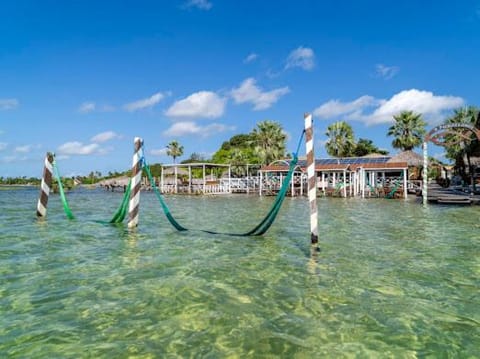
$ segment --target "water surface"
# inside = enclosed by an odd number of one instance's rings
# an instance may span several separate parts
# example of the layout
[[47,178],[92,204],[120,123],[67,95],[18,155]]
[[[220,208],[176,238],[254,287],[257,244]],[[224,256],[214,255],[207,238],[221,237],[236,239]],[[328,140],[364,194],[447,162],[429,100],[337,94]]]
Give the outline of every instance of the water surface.
[[[51,195],[45,222],[34,219],[38,189],[0,190],[0,357],[23,358],[236,358],[463,357],[480,357],[480,234],[480,207],[421,206],[413,200],[353,199],[318,199],[321,253],[310,253],[308,201],[304,198],[287,198],[273,227],[263,237],[236,237],[208,234],[197,230],[181,233],[175,231],[166,220],[154,194],[141,192],[140,226],[132,232],[123,225],[105,225],[98,222],[110,219],[121,202],[122,194],[93,190],[77,190],[67,194],[75,220],[66,220],[58,195]],[[269,197],[233,195],[229,196],[168,196],[167,201],[180,224],[190,228],[230,232],[245,232],[261,221],[274,199]]]

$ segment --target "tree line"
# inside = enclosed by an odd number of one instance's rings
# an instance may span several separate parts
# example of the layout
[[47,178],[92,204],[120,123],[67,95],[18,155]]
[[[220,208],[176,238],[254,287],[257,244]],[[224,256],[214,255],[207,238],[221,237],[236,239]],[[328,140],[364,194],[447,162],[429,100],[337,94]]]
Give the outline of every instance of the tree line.
[[[275,121],[267,120],[258,123],[252,131],[246,134],[236,134],[223,143],[210,159],[194,152],[180,163],[196,163],[200,162],[226,164],[232,165],[232,171],[234,175],[243,175],[247,164],[266,165],[276,160],[288,158],[289,155],[286,151],[287,135],[281,124]],[[352,126],[346,121],[339,121],[331,124],[327,127],[325,134],[327,138],[325,145],[327,153],[333,157],[359,157],[371,154],[389,155],[387,151],[376,146],[371,139],[363,138],[356,140]],[[392,147],[404,151],[412,150],[421,145],[426,134],[426,123],[422,114],[411,111],[402,111],[393,116],[393,123],[388,129],[386,135],[392,138]],[[480,142],[474,137],[466,139],[460,135],[450,134],[444,139],[452,144],[446,148],[445,156],[453,161],[458,174],[465,178],[469,177],[473,172],[472,158],[480,156]],[[480,111],[475,105],[454,110],[452,114],[443,121],[444,124],[459,123],[467,123],[480,129]],[[121,172],[110,172],[104,176],[97,171],[78,178],[82,183],[93,184],[101,180],[130,174],[130,170]],[[184,154],[184,148],[176,139],[166,145],[166,154],[172,158],[174,163]],[[22,177],[16,178],[6,178],[0,177],[0,184],[38,184],[38,179]],[[162,165],[157,163],[150,166],[151,171],[153,176],[160,176]]]

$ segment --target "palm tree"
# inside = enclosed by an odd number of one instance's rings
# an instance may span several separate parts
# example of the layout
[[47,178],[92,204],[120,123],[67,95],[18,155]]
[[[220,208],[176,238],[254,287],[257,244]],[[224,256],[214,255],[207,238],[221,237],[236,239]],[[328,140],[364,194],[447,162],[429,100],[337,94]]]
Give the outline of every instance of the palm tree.
[[390,136],[394,136],[394,140],[392,142],[392,147],[405,151],[410,150],[422,144],[424,136],[426,132],[425,128],[426,124],[421,115],[412,111],[403,111],[398,114],[393,116],[395,122],[389,129],[387,135]]
[[374,144],[372,140],[363,138],[360,138],[356,144],[355,143],[355,147],[353,151],[353,155],[355,156],[359,156],[359,157],[374,153],[384,155],[388,155],[388,151],[380,149]]
[[338,121],[328,126],[327,131],[325,135],[329,138],[325,146],[328,154],[334,157],[345,157],[352,156],[353,152],[355,148],[355,143],[353,130],[351,126],[344,121]]
[[279,123],[272,121],[267,120],[257,123],[257,127],[252,132],[252,141],[255,149],[262,164],[268,164],[275,160],[285,157],[286,141],[286,135]]
[[167,155],[172,157],[173,159],[174,164],[175,162],[177,157],[179,157],[183,155],[183,153],[184,147],[180,145],[178,141],[174,140],[167,145]]
[[[472,172],[472,167],[470,158],[479,152],[479,143],[476,137],[472,134],[469,141],[462,136],[452,134],[448,134],[445,138],[446,143],[452,143],[446,147],[446,157],[456,161],[456,166],[465,177],[468,178]],[[475,126],[479,129],[480,123],[479,109],[473,106],[466,107],[454,110],[454,114],[445,120],[445,124],[454,123],[464,123]]]

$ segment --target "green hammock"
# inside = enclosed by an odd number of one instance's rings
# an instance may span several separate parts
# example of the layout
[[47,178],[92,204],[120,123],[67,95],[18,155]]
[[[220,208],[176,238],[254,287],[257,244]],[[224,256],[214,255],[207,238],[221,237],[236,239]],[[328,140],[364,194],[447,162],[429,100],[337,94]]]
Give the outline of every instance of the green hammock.
[[130,179],[126,188],[122,202],[119,208],[112,218],[109,222],[110,223],[120,223],[124,220],[127,213],[131,188],[131,179]]
[[56,182],[57,180],[60,195],[64,210],[65,213],[68,219],[73,219],[75,218],[71,211],[71,210],[66,199],[62,183],[56,163],[55,159],[52,164],[53,166]]
[[[298,158],[297,154],[305,132],[303,131],[297,147],[297,151],[293,153],[293,158],[290,164],[289,171],[279,191],[271,208],[267,214],[259,224],[249,231],[244,233],[226,233],[207,230],[200,230],[203,232],[211,234],[219,234],[235,236],[260,236],[267,232],[268,230],[274,222],[279,212],[289,187],[293,174],[295,168],[298,162]],[[143,160],[144,167],[151,185],[169,222],[179,231],[188,231],[189,229],[181,225],[172,215],[160,192],[157,188],[149,167],[144,157]]]
[[394,195],[402,183],[403,176],[403,172],[399,180],[397,180],[395,185],[393,189],[385,196],[386,198],[391,199],[395,196]]
[[[305,132],[303,131],[297,147],[297,151],[293,153],[293,158],[290,164],[288,173],[279,191],[271,208],[264,218],[260,222],[259,224],[249,231],[244,233],[225,233],[206,230],[201,231],[212,234],[220,234],[236,236],[257,236],[265,234],[274,222],[280,210],[287,193],[298,159],[297,154]],[[148,165],[144,157],[142,157],[143,166],[153,189],[160,203],[164,213],[170,223],[179,231],[188,231],[189,229],[183,226],[174,218],[156,185]],[[115,224],[120,223],[124,220],[128,210],[129,199],[131,191],[131,179],[130,179],[120,206],[112,218],[108,223]],[[56,181],[58,182],[59,190],[65,214],[70,219],[75,219],[66,199],[64,191],[56,162],[54,160],[53,165]]]
[[[128,211],[128,207],[130,194],[131,190],[131,178],[128,184],[121,204],[119,208],[114,215],[112,219],[108,222],[113,224],[117,223],[121,223],[125,218]],[[59,190],[60,195],[63,206],[64,211],[68,219],[73,219],[75,218],[68,204],[65,194],[58,168],[56,161],[53,161],[53,166],[55,178],[58,184]],[[105,222],[99,221],[103,223]]]

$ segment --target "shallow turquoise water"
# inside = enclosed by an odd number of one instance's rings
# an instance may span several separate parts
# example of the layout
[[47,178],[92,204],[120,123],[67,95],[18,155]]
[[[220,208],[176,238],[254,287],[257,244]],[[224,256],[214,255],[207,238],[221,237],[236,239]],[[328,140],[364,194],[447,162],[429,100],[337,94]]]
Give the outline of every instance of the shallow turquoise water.
[[[94,221],[110,219],[121,201],[121,193],[81,190],[68,193],[69,203],[77,219],[72,221],[65,219],[58,196],[51,196],[47,221],[37,221],[34,215],[38,189],[0,190],[0,358],[244,358],[452,357],[471,358],[480,357],[480,207],[424,207],[412,200],[319,199],[320,254],[310,254],[308,204],[305,198],[287,198],[276,222],[265,236],[250,238],[211,235],[198,231],[178,233],[166,221],[153,193],[141,193],[140,227],[130,232],[123,226],[103,225]],[[273,199],[236,195],[223,197],[166,197],[174,216],[186,227],[221,231],[243,232],[253,227],[267,211]]]

